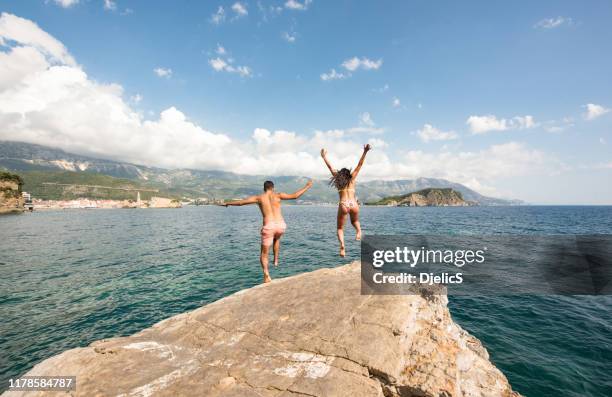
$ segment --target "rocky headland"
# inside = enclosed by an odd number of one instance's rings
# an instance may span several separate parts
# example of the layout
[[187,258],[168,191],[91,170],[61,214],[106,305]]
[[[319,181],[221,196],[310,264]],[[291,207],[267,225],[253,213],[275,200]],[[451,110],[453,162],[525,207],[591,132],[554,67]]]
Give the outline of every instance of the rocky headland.
[[419,207],[422,206],[463,206],[478,205],[474,202],[465,201],[461,193],[451,188],[428,188],[403,195],[386,197],[376,202],[368,203],[370,205],[401,206]]
[[[356,262],[339,268],[323,269],[278,280],[242,291],[190,312],[174,316],[131,336],[97,341],[87,347],[72,349],[39,363],[27,375],[75,375],[78,381],[75,396],[350,396],[431,396],[439,397],[462,396],[516,396],[506,378],[490,361],[487,351],[479,341],[453,322],[448,309],[446,295],[411,295],[395,296],[361,295],[360,265]],[[4,395],[53,396],[50,392],[8,392]]]
[[11,213],[18,213],[24,211],[24,200],[21,189],[23,182],[21,178],[18,175],[5,172],[0,172],[0,214]]

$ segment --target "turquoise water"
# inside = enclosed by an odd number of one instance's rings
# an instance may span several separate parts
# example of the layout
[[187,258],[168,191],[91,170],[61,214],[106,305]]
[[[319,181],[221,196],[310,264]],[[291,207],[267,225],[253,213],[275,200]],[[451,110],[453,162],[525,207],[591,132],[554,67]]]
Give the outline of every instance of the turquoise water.
[[[259,283],[261,278],[258,256],[260,219],[257,208],[192,207],[176,210],[77,210],[34,213],[0,218],[0,315],[0,390],[4,390],[8,378],[21,375],[39,361],[69,348],[86,345],[97,339],[134,333],[172,315],[190,310],[239,290]],[[504,371],[516,390],[527,396],[612,396],[612,297],[535,297],[531,296],[495,297],[452,297],[450,306],[454,319],[484,342],[496,365]],[[612,207],[479,207],[457,208],[364,208],[361,213],[365,232],[372,234],[440,233],[465,234],[521,234],[612,233]],[[280,269],[272,269],[272,277],[281,277],[322,267],[336,266],[359,258],[359,245],[352,240],[347,243],[347,260],[341,260],[336,256],[335,207],[287,206],[284,210],[289,228],[283,240]],[[346,237],[351,238],[355,235],[350,228]]]

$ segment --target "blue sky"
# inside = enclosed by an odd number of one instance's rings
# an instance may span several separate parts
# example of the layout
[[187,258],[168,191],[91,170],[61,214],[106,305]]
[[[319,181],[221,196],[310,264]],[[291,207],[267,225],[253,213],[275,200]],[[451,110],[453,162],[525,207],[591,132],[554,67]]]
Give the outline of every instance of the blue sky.
[[[538,203],[612,203],[612,111],[612,53],[609,49],[612,41],[612,3],[604,1],[577,2],[573,1],[503,2],[479,1],[289,1],[171,2],[80,0],[0,1],[0,11],[20,19],[4,18],[5,63],[15,47],[34,46],[47,57],[46,73],[66,61],[52,60],[52,53],[22,36],[17,26],[25,19],[63,45],[76,64],[67,66],[85,72],[86,111],[110,117],[120,111],[119,125],[89,133],[99,121],[80,118],[66,125],[33,123],[28,131],[7,122],[0,138],[37,142],[87,154],[170,167],[215,168],[251,173],[325,175],[316,153],[317,144],[327,144],[337,163],[353,163],[359,154],[359,145],[370,141],[375,147],[365,178],[445,177],[493,195],[519,198]],[[4,85],[14,97],[25,98],[24,76],[18,75]],[[12,103],[12,113],[31,118],[39,109],[26,98],[20,108]],[[76,105],[63,101],[46,104],[45,110],[70,114]],[[109,89],[120,86],[120,102],[106,96]],[[167,138],[178,130],[183,146]],[[243,158],[243,165],[235,165],[222,157]],[[324,80],[334,70],[344,78]],[[64,93],[65,81],[50,88]],[[118,132],[134,139],[127,143]]]

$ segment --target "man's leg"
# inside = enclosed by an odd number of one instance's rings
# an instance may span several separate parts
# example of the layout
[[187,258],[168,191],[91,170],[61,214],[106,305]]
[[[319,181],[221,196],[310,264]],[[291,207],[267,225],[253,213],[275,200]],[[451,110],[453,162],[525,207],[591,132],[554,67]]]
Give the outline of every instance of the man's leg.
[[338,240],[340,244],[340,256],[343,257],[345,256],[344,233],[343,231],[345,216],[346,214],[342,208],[342,206],[338,206],[337,221],[337,234]]
[[263,282],[266,283],[271,281],[271,277],[270,277],[268,265],[269,263],[269,246],[262,244],[261,247],[260,262],[262,267],[264,278]]
[[360,241],[361,239],[361,228],[359,220],[359,207],[351,209],[350,214],[349,212],[350,216],[351,222],[356,231],[356,235],[355,240]]
[[273,247],[274,261],[274,266],[277,267],[279,262],[280,241],[281,236],[282,235],[278,235],[274,237]]

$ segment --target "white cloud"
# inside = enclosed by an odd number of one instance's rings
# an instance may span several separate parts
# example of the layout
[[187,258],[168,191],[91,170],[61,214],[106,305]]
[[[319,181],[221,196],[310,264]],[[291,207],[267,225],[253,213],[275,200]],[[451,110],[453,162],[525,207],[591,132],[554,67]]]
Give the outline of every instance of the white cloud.
[[498,179],[526,175],[549,174],[559,167],[558,162],[554,159],[537,150],[531,149],[521,143],[513,142],[497,145],[478,151],[454,152],[443,150],[436,153],[427,153],[420,151],[408,151],[403,158],[403,164],[407,164],[410,168],[407,176],[415,177],[421,175],[427,175],[433,177],[443,178],[461,183],[482,193],[493,195],[497,193],[490,185]]
[[381,59],[374,61],[364,57],[362,58],[354,57],[344,61],[341,65],[347,72],[337,72],[335,68],[332,68],[329,72],[320,74],[321,80],[326,81],[343,79],[351,77],[352,73],[360,69],[365,70],[375,70],[379,69],[382,65],[383,61]]
[[385,132],[384,128],[377,127],[369,112],[363,112],[358,115],[358,125],[352,127],[341,129],[331,129],[324,132],[318,131],[319,133],[323,133],[327,136],[332,136],[336,138],[344,138],[358,134],[381,134]]
[[312,2],[312,0],[305,0],[302,2],[295,0],[288,0],[284,5],[287,9],[303,11],[307,10],[309,6]]
[[586,108],[586,113],[583,115],[586,120],[593,120],[609,112],[610,112],[611,109],[603,107],[603,106],[595,104],[590,103],[585,105],[582,107]]
[[511,128],[526,129],[533,128],[537,125],[536,124],[532,116],[528,115],[524,116],[517,116],[513,118],[510,122],[510,124]]
[[401,107],[401,102],[399,98],[395,97],[393,97],[392,100],[392,105],[394,108],[398,108]]
[[373,147],[371,148],[382,149],[386,148],[389,146],[384,140],[376,138],[371,138],[368,140],[368,144],[369,144]]
[[219,44],[217,44],[217,49],[216,47],[215,53],[219,55],[225,55],[227,52],[225,48]]
[[504,119],[499,120],[493,115],[487,115],[483,116],[470,116],[466,122],[470,127],[471,131],[475,134],[484,133],[491,131],[500,131],[508,129],[506,120]]
[[142,95],[138,94],[136,94],[130,97],[130,99],[133,103],[137,104],[141,102],[143,98]]
[[349,128],[345,130],[339,130],[342,131],[346,134],[366,133],[373,134],[381,134],[385,131],[383,130],[385,129],[374,126],[370,126],[362,124],[358,125],[359,126]]
[[246,66],[233,65],[233,59],[226,57],[227,51],[225,48],[218,45],[218,46],[215,52],[221,56],[215,58],[209,59],[209,64],[215,71],[220,72],[225,72],[238,74],[242,77],[252,77],[252,71],[250,67]]
[[226,18],[225,9],[221,6],[219,6],[217,10],[214,14],[211,15],[210,19],[211,23],[218,25],[224,22]]
[[524,116],[516,116],[511,119],[504,119],[506,118],[499,119],[494,115],[485,115],[481,116],[470,116],[465,123],[470,127],[471,132],[474,134],[481,134],[493,131],[502,131],[514,129],[524,129],[533,128],[537,126],[532,116],[528,115]]
[[6,52],[0,51],[0,90],[7,88],[25,79],[43,69],[47,66],[47,58],[36,49],[32,47],[15,47]]
[[333,130],[338,134],[345,136],[349,134],[357,134],[361,133],[376,134],[381,134],[384,132],[384,128],[377,127],[375,122],[369,112],[364,112],[359,114],[358,119],[358,126],[352,127],[342,130],[339,129]]
[[346,74],[337,72],[336,70],[332,68],[329,72],[325,73],[322,73],[320,76],[321,80],[326,81],[342,79],[344,79],[350,76]]
[[158,68],[153,69],[153,72],[159,77],[170,78],[172,75],[172,69],[168,68],[156,67]]
[[[116,84],[103,84],[93,81],[79,66],[66,64],[56,65],[44,52],[30,46],[24,48],[38,53],[38,57],[22,58],[17,46],[2,59],[3,64],[20,60],[24,69],[28,71],[26,76],[16,76],[0,88],[0,122],[3,126],[0,139],[16,140],[59,147],[73,152],[152,165],[156,164],[171,167],[191,165],[223,169],[229,165],[222,157],[236,153],[227,136],[210,132],[189,121],[185,115],[174,107],[169,107],[154,120],[146,120],[124,100],[122,87]],[[195,152],[199,150],[203,159],[198,160]]]
[[434,127],[430,124],[425,124],[421,129],[416,131],[416,133],[423,142],[436,141],[441,141],[452,140],[457,138],[457,134],[453,131],[443,131],[438,129]]
[[240,2],[237,2],[232,5],[232,9],[236,15],[237,19],[238,18],[248,15],[248,11],[245,4],[244,4]]
[[112,11],[114,11],[117,9],[117,5],[115,1],[111,0],[104,0],[104,9]]
[[[331,161],[336,167],[347,166],[354,167],[361,153],[364,140],[360,132],[379,133],[370,115],[360,114],[360,126],[343,130],[315,131],[312,135],[283,130],[272,131],[262,128],[255,128],[251,137],[237,140],[225,134],[212,132],[192,121],[173,105],[147,119],[132,107],[120,85],[99,83],[93,79],[76,63],[58,62],[56,39],[43,41],[51,47],[45,47],[31,37],[40,37],[39,27],[30,22],[25,32],[12,36],[8,51],[1,54],[0,65],[11,73],[0,73],[0,139],[21,141],[58,147],[70,152],[154,166],[173,168],[215,169],[247,174],[327,176],[318,153],[321,147],[329,148]],[[389,144],[377,137],[368,137],[375,148],[369,156],[362,175],[363,179],[393,179],[426,176],[445,178],[488,192],[492,183],[498,183],[500,178],[536,174],[556,167],[554,160],[522,144],[513,142],[472,152],[451,152],[444,149],[437,152],[408,151],[393,160],[385,150]],[[61,59],[72,60],[71,55],[64,50]],[[4,14],[0,26],[5,24]]]
[[261,16],[261,21],[258,25],[264,22],[269,22],[271,19],[276,17],[281,14],[283,10],[283,6],[279,5],[264,5],[261,1],[257,1],[256,4],[258,9]]
[[286,41],[290,43],[294,43],[296,41],[297,37],[298,36],[294,33],[284,32],[282,34],[282,38]]
[[350,72],[354,72],[358,69],[369,70],[376,70],[381,67],[383,62],[381,58],[375,61],[364,57],[362,58],[354,57],[344,61],[342,64],[343,67]]
[[43,56],[47,56],[51,58],[51,62],[56,63],[61,63],[73,66],[77,64],[74,59],[68,52],[64,45],[53,37],[38,27],[38,25],[31,21],[8,13],[3,12],[0,16],[0,40],[15,41],[21,46],[27,46],[32,47],[41,52]]
[[226,62],[223,59],[219,58],[209,59],[209,63],[214,70],[216,71],[220,71],[224,70],[224,68],[228,66]]
[[556,17],[546,18],[539,21],[534,25],[534,28],[551,29],[559,27],[565,25],[573,25],[573,21],[572,18],[560,16]]
[[369,112],[364,112],[360,114],[359,119],[360,123],[367,126],[374,126],[375,124]]
[[573,118],[569,117],[564,117],[560,120],[552,120],[542,123],[543,128],[548,132],[553,133],[558,133],[563,131],[574,126],[574,122]]
[[64,8],[69,8],[79,3],[79,0],[54,0],[54,3]]

